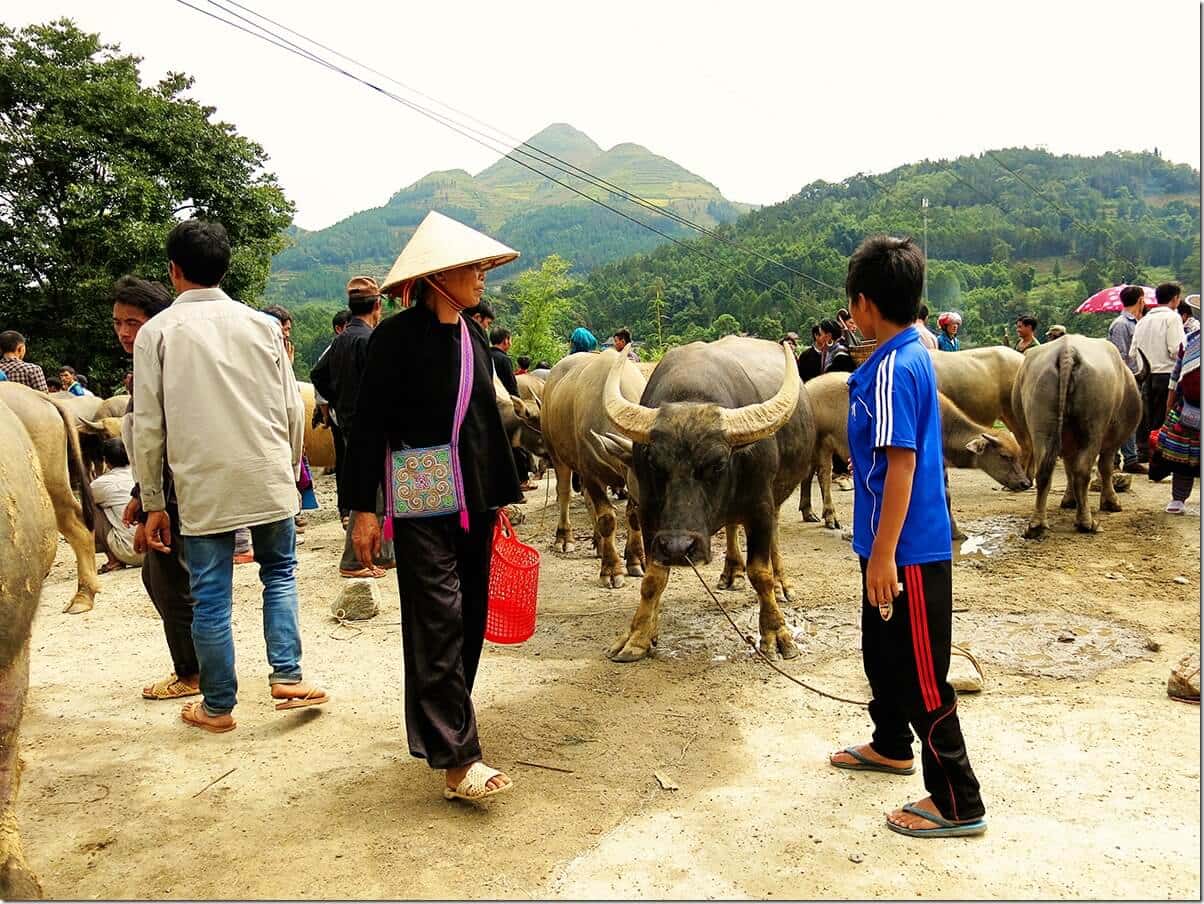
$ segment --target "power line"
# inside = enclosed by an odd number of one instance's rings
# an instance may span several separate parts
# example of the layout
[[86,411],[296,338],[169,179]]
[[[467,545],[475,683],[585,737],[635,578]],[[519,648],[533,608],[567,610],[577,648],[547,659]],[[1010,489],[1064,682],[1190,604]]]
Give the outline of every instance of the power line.
[[[360,83],[501,155],[505,158],[630,221],[712,262],[737,272],[770,291],[777,291],[792,301],[793,297],[741,269],[725,264],[647,223],[635,218],[519,159],[508,148],[498,148],[498,139],[378,86],[341,67],[214,0],[208,0],[210,5],[247,23],[251,29],[182,0],[176,0],[184,6]],[[660,216],[671,219],[832,291],[839,292],[839,288],[795,269],[690,221],[673,211],[664,209],[551,154],[522,142],[552,160],[545,160],[516,148],[517,152],[541,165],[550,167],[597,188],[612,191]],[[362,64],[232,0],[227,0],[232,4],[309,42],[410,90],[414,90],[389,76]],[[574,173],[552,161],[562,162],[583,174]],[[436,100],[441,106],[453,108]]]

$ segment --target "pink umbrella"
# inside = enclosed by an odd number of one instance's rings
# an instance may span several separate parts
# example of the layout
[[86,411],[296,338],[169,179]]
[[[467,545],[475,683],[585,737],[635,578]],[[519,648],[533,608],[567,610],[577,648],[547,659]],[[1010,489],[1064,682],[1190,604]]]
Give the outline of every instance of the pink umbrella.
[[[1120,299],[1120,292],[1125,286],[1121,285],[1111,287],[1097,292],[1079,305],[1074,313],[1119,313],[1124,309]],[[1152,306],[1156,305],[1155,290],[1147,286],[1141,286],[1147,305]]]

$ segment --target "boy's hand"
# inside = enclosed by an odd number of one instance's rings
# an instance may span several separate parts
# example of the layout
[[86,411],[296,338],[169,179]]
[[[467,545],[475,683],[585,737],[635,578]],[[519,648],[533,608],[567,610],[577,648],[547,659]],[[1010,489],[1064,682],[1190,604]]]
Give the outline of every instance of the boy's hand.
[[866,591],[870,603],[878,607],[883,607],[891,604],[901,591],[898,573],[893,554],[880,553],[876,544],[867,565],[866,580]]

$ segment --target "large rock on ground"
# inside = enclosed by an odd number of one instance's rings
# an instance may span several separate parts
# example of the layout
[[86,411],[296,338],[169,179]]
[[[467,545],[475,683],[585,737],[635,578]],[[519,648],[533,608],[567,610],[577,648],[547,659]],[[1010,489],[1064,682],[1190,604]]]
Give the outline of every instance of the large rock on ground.
[[380,591],[376,579],[361,578],[346,580],[338,596],[331,606],[331,613],[334,617],[349,620],[360,620],[372,618],[380,612]]
[[955,650],[951,655],[948,673],[948,681],[955,690],[960,693],[975,693],[983,691],[983,678],[971,660]]
[[1201,662],[1199,653],[1193,652],[1184,656],[1173,670],[1168,681],[1167,689],[1168,695],[1181,699],[1200,700],[1200,678]]

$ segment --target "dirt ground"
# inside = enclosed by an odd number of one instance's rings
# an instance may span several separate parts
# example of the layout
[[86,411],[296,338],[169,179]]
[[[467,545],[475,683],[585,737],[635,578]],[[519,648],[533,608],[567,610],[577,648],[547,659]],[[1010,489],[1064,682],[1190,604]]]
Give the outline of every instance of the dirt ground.
[[[677,570],[669,583],[657,657],[633,665],[612,664],[603,652],[633,613],[638,584],[611,591],[600,588],[582,509],[574,509],[579,549],[567,558],[544,552],[538,633],[524,646],[488,648],[475,695],[486,757],[515,777],[516,790],[481,807],[444,802],[438,776],[408,754],[404,741],[397,589],[391,577],[381,582],[385,607],[356,634],[330,620],[342,537],[332,509],[332,478],[318,478],[325,510],[312,514],[299,559],[305,669],[333,695],[324,708],[279,715],[269,705],[254,565],[237,567],[235,615],[241,689],[237,732],[213,736],[183,726],[177,702],[143,702],[138,689],[170,670],[159,622],[134,570],[106,576],[93,613],[60,615],[75,583],[70,557],[62,546],[34,626],[31,687],[22,735],[24,773],[18,812],[26,850],[50,897],[67,898],[812,898],[821,897],[1198,898],[1200,894],[1200,709],[1166,697],[1171,665],[1200,642],[1199,500],[1193,495],[1186,518],[1162,514],[1170,487],[1138,480],[1096,537],[1074,534],[1071,512],[1054,511],[1050,536],[1036,543],[1019,539],[1034,493],[1010,495],[977,471],[953,474],[955,512],[981,552],[958,556],[954,572],[956,638],[978,654],[988,674],[985,693],[963,697],[960,714],[988,810],[989,832],[982,838],[936,841],[905,839],[886,830],[882,811],[924,795],[918,779],[850,773],[826,767],[825,754],[868,737],[865,710],[809,694],[753,660],[691,575]],[[801,598],[787,613],[805,654],[784,667],[839,695],[864,696],[857,634],[859,593],[856,560],[839,533],[801,522],[792,500],[782,512],[783,551]],[[530,495],[521,534],[546,550],[556,523],[542,489]],[[721,596],[749,628],[755,625],[754,594],[749,590]],[[722,565],[721,547],[704,574],[713,585]],[[852,494],[840,493],[837,508],[848,519]],[[657,772],[680,789],[661,789]]]

